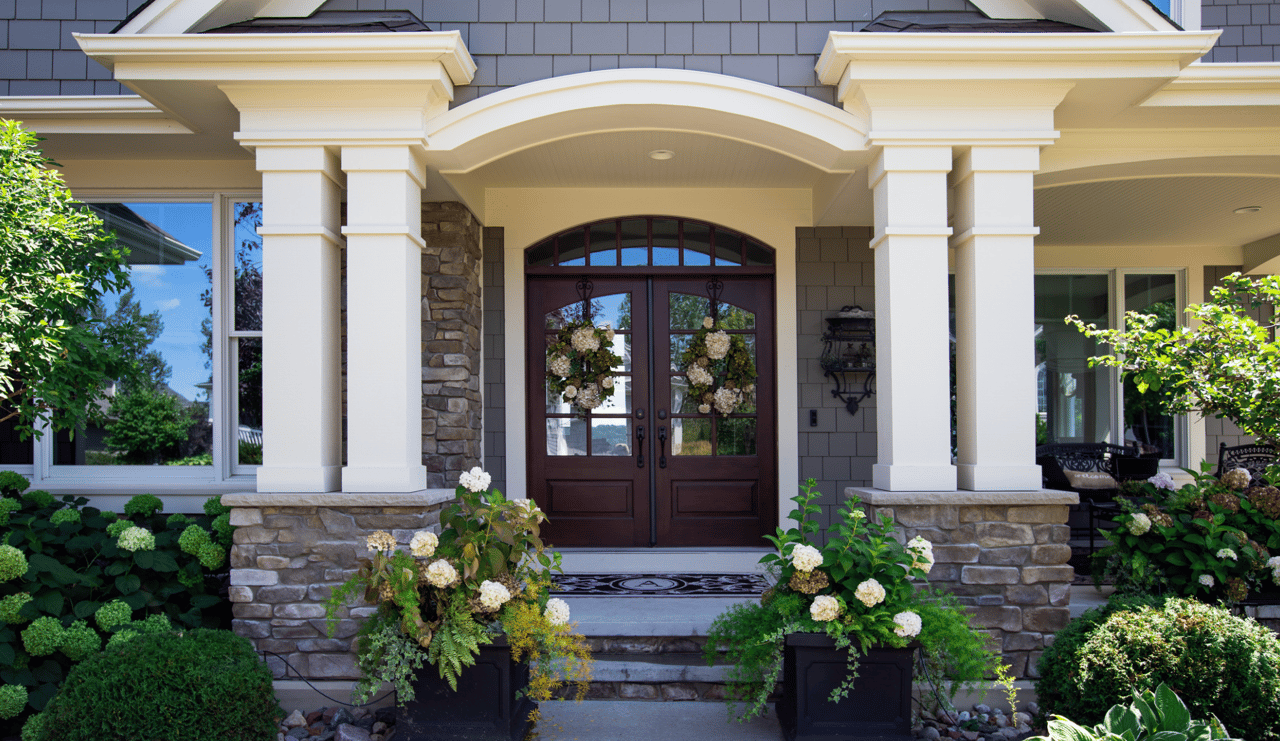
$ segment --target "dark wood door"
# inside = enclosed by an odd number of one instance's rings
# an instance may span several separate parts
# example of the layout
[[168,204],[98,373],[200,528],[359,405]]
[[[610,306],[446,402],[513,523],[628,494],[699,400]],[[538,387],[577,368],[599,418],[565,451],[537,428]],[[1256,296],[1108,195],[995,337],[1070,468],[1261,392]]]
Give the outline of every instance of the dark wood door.
[[[757,371],[756,388],[739,410],[728,416],[699,413],[701,400],[690,398],[680,358],[711,309],[707,280],[670,277],[593,277],[590,297],[584,303],[574,278],[528,277],[529,492],[551,519],[542,534],[556,546],[755,546],[777,521],[776,477],[773,284],[771,275],[723,279],[715,311],[721,327],[742,338],[754,355]],[[563,323],[580,318],[584,311],[596,325],[607,322],[616,330],[615,351],[624,360],[615,377],[615,396],[604,405],[584,415],[549,394],[545,386],[547,341]]]

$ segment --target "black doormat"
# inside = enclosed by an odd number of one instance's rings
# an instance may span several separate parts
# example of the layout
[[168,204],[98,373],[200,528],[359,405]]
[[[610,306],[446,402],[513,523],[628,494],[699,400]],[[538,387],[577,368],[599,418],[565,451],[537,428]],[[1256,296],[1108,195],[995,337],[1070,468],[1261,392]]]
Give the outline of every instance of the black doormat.
[[702,596],[713,597],[736,596],[758,596],[771,585],[763,576],[756,574],[662,574],[632,573],[628,574],[569,574],[555,576],[552,594],[576,596]]

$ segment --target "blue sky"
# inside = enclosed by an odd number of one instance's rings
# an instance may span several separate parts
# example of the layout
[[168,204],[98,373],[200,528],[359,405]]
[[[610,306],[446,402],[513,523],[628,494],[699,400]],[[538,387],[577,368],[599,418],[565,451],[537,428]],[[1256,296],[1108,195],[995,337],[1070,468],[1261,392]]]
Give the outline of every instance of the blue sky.
[[[163,331],[152,347],[160,352],[173,369],[168,385],[189,400],[204,399],[204,392],[195,385],[209,380],[210,372],[205,365],[206,357],[202,351],[201,321],[210,314],[199,297],[209,284],[204,269],[212,263],[212,205],[207,203],[126,203],[128,207],[184,244],[201,253],[200,259],[180,265],[132,265],[132,282],[143,312],[160,311],[164,322]],[[115,308],[109,301],[108,309]]]

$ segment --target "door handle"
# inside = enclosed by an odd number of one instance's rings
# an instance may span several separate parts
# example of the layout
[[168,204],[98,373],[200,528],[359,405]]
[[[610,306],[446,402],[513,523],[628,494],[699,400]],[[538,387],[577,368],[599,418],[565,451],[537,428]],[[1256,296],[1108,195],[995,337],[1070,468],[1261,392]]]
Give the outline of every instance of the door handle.
[[666,469],[665,445],[667,437],[667,428],[661,425],[658,429],[658,438],[660,442],[660,455],[658,464],[660,468]]
[[636,447],[638,452],[636,464],[638,468],[644,468],[644,449],[643,445],[645,437],[645,427],[639,424],[636,428]]

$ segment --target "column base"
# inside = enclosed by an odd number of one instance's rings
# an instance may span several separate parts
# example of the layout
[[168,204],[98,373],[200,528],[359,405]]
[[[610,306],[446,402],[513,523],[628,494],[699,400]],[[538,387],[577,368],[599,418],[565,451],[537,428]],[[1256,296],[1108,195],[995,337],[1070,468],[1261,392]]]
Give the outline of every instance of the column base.
[[306,492],[332,492],[341,490],[341,466],[292,467],[269,466],[265,465],[257,469],[257,491],[269,493]]
[[342,468],[342,492],[408,492],[426,489],[427,473],[425,466],[391,467],[349,467]]
[[1035,465],[1025,466],[1009,466],[970,464],[959,464],[957,468],[959,489],[977,491],[1020,491],[1040,488],[1042,479],[1041,467]]
[[957,475],[955,466],[930,466],[890,465],[877,464],[872,466],[873,488],[891,491],[955,491],[957,487]]

